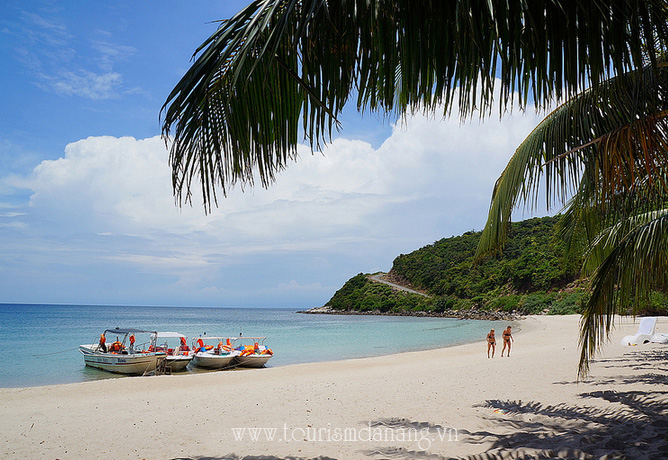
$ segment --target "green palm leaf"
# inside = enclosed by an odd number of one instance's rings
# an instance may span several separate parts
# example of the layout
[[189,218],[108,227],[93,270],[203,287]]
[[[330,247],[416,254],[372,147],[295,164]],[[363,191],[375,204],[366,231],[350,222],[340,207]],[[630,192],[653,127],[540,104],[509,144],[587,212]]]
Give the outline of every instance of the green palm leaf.
[[[647,300],[652,289],[665,287],[668,280],[668,209],[641,216],[636,219],[638,224],[622,238],[597,269],[592,279],[592,295],[582,315],[581,326],[581,357],[579,367],[579,376],[587,375],[591,359],[597,351],[601,343],[608,339],[614,323],[614,316],[622,308],[630,308],[632,312],[636,311],[643,301]],[[616,234],[619,229],[611,231]]]
[[[487,221],[478,249],[477,258],[502,249],[513,210],[520,201],[531,206],[536,204],[543,181],[548,208],[558,204],[563,205],[575,194],[566,217],[571,223],[570,228],[579,225],[591,238],[600,228],[601,216],[611,216],[611,209],[629,207],[629,196],[641,196],[644,203],[650,198],[662,204],[668,182],[662,172],[668,158],[668,68],[661,66],[658,70],[648,67],[613,78],[571,99],[548,115],[519,146],[495,185]],[[637,212],[637,203],[630,208]]]
[[668,220],[666,208],[668,196],[668,110],[668,69],[661,64],[657,69],[648,67],[616,77],[571,99],[545,118],[518,148],[495,186],[487,223],[476,254],[479,259],[502,248],[513,208],[520,202],[534,204],[544,182],[548,204],[568,202],[560,223],[559,233],[567,241],[570,252],[584,256],[584,274],[592,273],[592,295],[582,315],[580,376],[586,375],[590,361],[598,346],[609,337],[615,313],[623,312],[630,306],[634,312],[652,288],[664,286],[668,260]]
[[162,111],[163,134],[170,144],[174,191],[180,204],[189,200],[193,180],[200,181],[205,207],[216,202],[216,189],[219,185],[223,194],[234,184],[252,185],[257,177],[264,186],[274,180],[275,174],[296,158],[300,132],[315,150],[329,139],[344,106],[355,94],[357,107],[401,116],[414,110],[433,110],[442,103],[447,113],[456,104],[464,117],[479,109],[483,115],[491,110],[495,89],[501,89],[500,111],[512,103],[511,92],[519,93],[521,107],[531,99],[540,108],[557,98],[574,95],[589,83],[595,87],[613,73],[619,74],[642,65],[646,55],[653,62],[651,42],[666,43],[668,36],[668,12],[663,1],[643,0],[570,2],[562,0],[503,1],[499,0],[337,0],[256,0],[234,17],[221,23],[221,27],[197,49],[195,62],[168,97]]

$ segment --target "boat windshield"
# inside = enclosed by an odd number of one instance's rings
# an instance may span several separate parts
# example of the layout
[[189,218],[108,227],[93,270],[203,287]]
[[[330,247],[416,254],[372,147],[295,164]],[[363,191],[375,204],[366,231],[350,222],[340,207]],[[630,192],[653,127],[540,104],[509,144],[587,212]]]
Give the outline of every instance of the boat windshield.
[[156,333],[152,333],[158,338],[187,338],[184,335],[176,332],[158,332]]
[[109,333],[112,334],[116,334],[123,335],[129,334],[148,333],[153,334],[157,333],[154,331],[150,331],[130,328],[115,328],[113,329],[108,329],[104,331],[105,335]]

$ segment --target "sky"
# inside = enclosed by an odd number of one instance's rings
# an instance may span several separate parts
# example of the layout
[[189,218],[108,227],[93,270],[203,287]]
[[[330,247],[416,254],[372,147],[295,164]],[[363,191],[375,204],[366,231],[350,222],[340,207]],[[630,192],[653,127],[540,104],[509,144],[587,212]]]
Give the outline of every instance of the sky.
[[196,200],[192,206],[176,207],[172,191],[167,149],[160,135],[160,110],[169,92],[188,68],[195,48],[216,30],[215,20],[229,18],[249,1],[129,1],[103,2],[6,0],[0,28],[0,303],[280,307],[306,308],[323,305],[352,275],[391,270],[393,258],[445,238],[484,227],[493,185],[517,146],[542,117],[530,111],[461,123],[458,117],[420,114],[398,121],[372,114],[359,115],[351,105],[341,117],[342,127],[330,144],[315,154],[305,145],[299,146],[300,159],[282,172],[270,188],[235,189],[208,215]]

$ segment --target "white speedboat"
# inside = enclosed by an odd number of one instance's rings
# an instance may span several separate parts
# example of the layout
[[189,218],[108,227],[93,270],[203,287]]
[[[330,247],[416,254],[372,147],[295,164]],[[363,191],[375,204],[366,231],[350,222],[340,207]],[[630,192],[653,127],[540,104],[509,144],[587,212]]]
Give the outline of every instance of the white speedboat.
[[172,372],[184,371],[188,365],[192,360],[194,355],[187,343],[187,337],[182,334],[175,332],[157,332],[151,337],[155,344],[155,351],[166,353],[165,362],[165,367]]
[[[111,372],[126,374],[143,374],[154,371],[161,365],[167,355],[163,352],[154,351],[155,344],[150,338],[151,333],[155,335],[155,331],[147,331],[136,329],[116,329],[106,329],[100,337],[100,341],[96,344],[80,345],[79,350],[83,355],[86,365]],[[137,334],[148,337],[148,342],[137,344],[136,339]],[[115,338],[115,342],[109,342]]]
[[232,346],[232,339],[225,337],[217,337],[201,336],[193,340],[192,347],[194,354],[192,362],[195,367],[210,369],[223,369],[233,367],[235,357],[239,354]]
[[[265,366],[273,355],[273,351],[264,345],[265,337],[238,337],[234,339],[235,347],[234,349],[239,353],[235,358],[235,362],[237,366],[242,367],[260,368]],[[244,344],[249,342],[253,344]]]

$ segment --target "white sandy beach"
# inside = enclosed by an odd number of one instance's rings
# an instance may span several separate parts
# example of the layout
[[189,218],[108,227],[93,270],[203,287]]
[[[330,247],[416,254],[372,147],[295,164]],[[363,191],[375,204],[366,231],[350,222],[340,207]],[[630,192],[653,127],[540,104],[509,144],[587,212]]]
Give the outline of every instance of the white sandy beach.
[[[313,458],[358,459],[459,458],[487,452],[479,458],[613,458],[621,452],[631,459],[668,458],[668,345],[619,346],[620,337],[637,332],[637,323],[622,319],[586,381],[576,384],[579,316],[537,316],[522,320],[510,358],[500,358],[500,343],[495,359],[487,359],[484,336],[478,343],[424,352],[414,352],[382,357],[264,369],[153,377],[113,379],[84,383],[0,390],[1,459],[83,459],[266,458]],[[668,318],[660,318],[656,331],[668,333]]]

